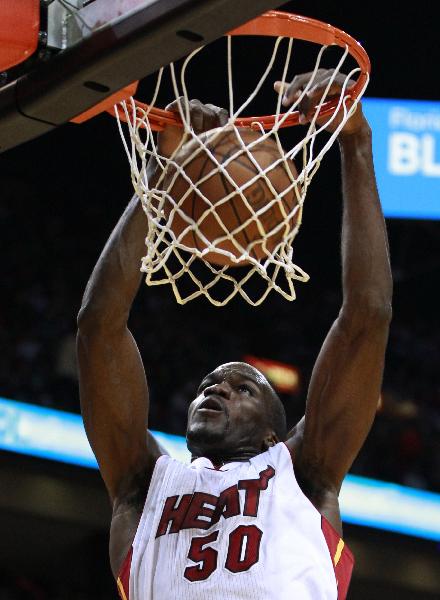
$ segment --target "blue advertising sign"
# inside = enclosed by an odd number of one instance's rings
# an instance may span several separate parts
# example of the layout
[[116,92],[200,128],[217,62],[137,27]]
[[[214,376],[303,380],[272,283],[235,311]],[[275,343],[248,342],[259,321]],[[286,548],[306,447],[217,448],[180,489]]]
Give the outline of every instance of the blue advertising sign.
[[[0,397],[0,449],[85,467],[97,469],[98,465],[85,433],[83,422],[81,415],[10,400]],[[151,432],[170,455],[183,462],[190,462],[190,454],[186,446],[185,439],[180,436],[155,431]]]
[[384,211],[386,217],[425,219],[440,219],[440,102],[373,98],[363,98],[364,112],[372,127],[373,133],[373,143],[374,161],[379,190]]

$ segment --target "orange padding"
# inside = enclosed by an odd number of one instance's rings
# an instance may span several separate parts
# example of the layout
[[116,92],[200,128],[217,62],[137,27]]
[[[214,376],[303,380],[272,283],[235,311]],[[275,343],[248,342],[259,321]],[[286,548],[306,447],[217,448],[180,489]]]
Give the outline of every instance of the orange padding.
[[34,53],[38,45],[38,36],[40,28],[40,4],[39,0],[2,0],[0,3],[0,71],[6,70],[24,61]]

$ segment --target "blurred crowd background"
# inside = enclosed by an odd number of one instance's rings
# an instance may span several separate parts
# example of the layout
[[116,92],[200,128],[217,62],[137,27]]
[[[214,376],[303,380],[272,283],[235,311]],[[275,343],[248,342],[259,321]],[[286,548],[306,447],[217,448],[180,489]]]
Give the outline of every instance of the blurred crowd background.
[[33,576],[29,576],[25,574],[18,576],[2,576],[2,580],[0,584],[0,596],[1,600],[88,600],[93,597],[99,600],[106,598],[100,594],[91,596],[90,589],[84,587],[79,589],[72,586],[58,583],[57,585],[49,585],[45,582],[42,582]]

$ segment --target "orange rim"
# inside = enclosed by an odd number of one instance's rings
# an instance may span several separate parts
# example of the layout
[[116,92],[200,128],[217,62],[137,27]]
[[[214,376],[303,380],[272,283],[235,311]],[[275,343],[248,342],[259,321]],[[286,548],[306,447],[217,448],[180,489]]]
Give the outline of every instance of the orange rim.
[[[272,10],[232,30],[226,35],[237,36],[252,35],[274,37],[287,37],[328,46],[335,45],[348,49],[349,54],[355,59],[360,69],[359,77],[353,86],[346,90],[345,97],[350,97],[353,101],[359,96],[368,80],[371,69],[369,57],[363,47],[352,36],[333,26],[312,18],[284,12]],[[152,130],[160,131],[167,125],[183,126],[180,115],[169,111],[150,106],[134,99],[134,105],[138,111],[148,112],[149,122]],[[275,115],[243,117],[236,119],[235,124],[240,127],[255,127],[257,122],[265,129],[270,129],[274,126],[276,119]],[[320,116],[331,116],[338,104],[340,99],[336,98],[323,103],[319,112]],[[284,121],[280,127],[287,127],[299,125],[299,112],[294,110]],[[127,122],[127,116],[124,110],[118,105],[117,110],[119,118],[123,121]],[[114,111],[113,107],[107,110],[114,116]],[[278,120],[282,120],[285,113],[281,113]],[[132,109],[128,104],[129,115]]]

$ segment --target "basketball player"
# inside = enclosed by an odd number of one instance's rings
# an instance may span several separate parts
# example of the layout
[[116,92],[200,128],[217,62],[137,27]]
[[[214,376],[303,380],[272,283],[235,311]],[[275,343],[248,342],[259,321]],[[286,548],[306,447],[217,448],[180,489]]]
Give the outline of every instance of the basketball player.
[[[227,363],[216,368],[204,378],[188,411],[187,440],[194,461],[188,467],[170,458],[146,431],[148,416],[148,388],[143,366],[134,340],[126,324],[141,278],[139,266],[144,249],[146,218],[136,197],[131,201],[109,239],[89,280],[79,317],[78,348],[82,409],[86,430],[114,508],[110,536],[110,561],[123,600],[233,600],[330,600],[345,599],[354,559],[343,541],[338,496],[342,481],[364,442],[373,420],[379,396],[390,317],[392,288],[386,232],[373,170],[370,129],[360,105],[339,134],[343,188],[342,267],[343,304],[319,354],[310,382],[304,418],[287,433],[283,404],[262,374],[244,363]],[[222,109],[191,102],[192,125],[198,133],[226,123],[226,113]],[[309,109],[317,103],[331,73],[320,69],[318,81],[300,107],[302,123],[310,120]],[[159,136],[160,151],[170,155],[180,140],[179,128],[168,127]],[[311,74],[298,75],[283,92],[283,105],[292,104]],[[339,94],[342,80],[337,80],[331,93]]]

